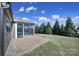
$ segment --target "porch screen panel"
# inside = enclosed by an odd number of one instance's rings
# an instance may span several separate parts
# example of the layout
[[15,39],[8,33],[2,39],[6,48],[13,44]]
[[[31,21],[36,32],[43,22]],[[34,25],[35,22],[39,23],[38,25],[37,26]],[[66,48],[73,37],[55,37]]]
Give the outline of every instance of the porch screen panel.
[[17,24],[17,35],[18,39],[19,37],[23,37],[23,24]]
[[30,25],[26,24],[28,25],[25,25],[24,30],[24,35],[32,35],[33,33],[33,29],[32,25],[28,24]]

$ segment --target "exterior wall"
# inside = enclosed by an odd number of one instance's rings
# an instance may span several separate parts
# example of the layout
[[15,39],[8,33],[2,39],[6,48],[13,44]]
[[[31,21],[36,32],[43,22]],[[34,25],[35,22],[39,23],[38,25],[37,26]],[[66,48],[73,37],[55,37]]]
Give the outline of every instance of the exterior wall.
[[9,33],[4,34],[4,54],[5,54],[10,42],[11,38],[11,32],[7,32]]
[[1,7],[1,2],[0,4],[0,9]]
[[[0,1],[0,55],[4,56],[7,49],[10,41],[11,39],[11,29],[12,27],[11,27],[11,22],[10,19],[12,20],[11,18],[9,18],[11,15],[10,15],[11,12],[10,12],[10,9],[7,8],[9,7],[9,4],[6,5],[6,6],[2,6]],[[10,27],[10,30],[8,29],[8,26],[6,26],[7,24],[6,23],[7,23],[6,20],[7,20]],[[5,14],[7,11],[5,13],[4,8],[6,10],[6,8],[8,9],[8,12],[7,15]],[[8,32],[7,30],[9,30]],[[6,4],[6,3],[3,3]],[[9,15],[8,15],[9,12]],[[6,15],[6,16],[5,15]],[[9,19],[8,18],[9,18]],[[7,30],[6,30],[7,29]]]
[[[3,46],[5,45],[1,43],[3,42],[4,44],[4,39],[3,30],[3,18],[2,20],[3,16],[3,9],[0,8],[0,55],[3,55],[4,54],[4,50],[3,52],[4,47]],[[1,53],[2,51],[3,53]]]
[[11,28],[11,23],[5,14],[3,15],[4,25],[4,54],[5,54],[8,47],[9,43],[11,39],[11,30],[12,26]]
[[[1,54],[1,39],[0,40],[0,56]],[[1,21],[1,8],[0,10],[0,23]],[[0,25],[0,34],[1,32],[1,23]],[[0,36],[1,37],[1,33]]]

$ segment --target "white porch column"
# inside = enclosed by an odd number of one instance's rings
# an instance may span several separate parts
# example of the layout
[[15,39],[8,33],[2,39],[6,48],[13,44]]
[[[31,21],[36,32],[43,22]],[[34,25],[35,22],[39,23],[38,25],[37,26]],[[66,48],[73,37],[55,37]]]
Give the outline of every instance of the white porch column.
[[23,25],[23,38],[24,36],[24,23]]
[[13,24],[15,25],[15,39],[17,39],[17,23]]

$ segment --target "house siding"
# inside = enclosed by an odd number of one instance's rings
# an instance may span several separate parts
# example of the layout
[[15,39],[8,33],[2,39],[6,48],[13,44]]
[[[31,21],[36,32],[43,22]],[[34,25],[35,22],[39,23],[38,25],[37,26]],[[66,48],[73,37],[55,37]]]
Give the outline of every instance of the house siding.
[[[0,2],[0,54],[1,56],[4,56],[6,52],[7,49],[11,39],[11,30],[12,30],[12,24],[10,20],[11,19],[11,20],[13,19],[11,14],[10,14],[11,12],[10,9],[6,7],[4,8],[1,6],[1,2]],[[8,27],[6,27],[6,20],[7,20],[10,27],[10,29],[5,30],[5,28],[8,28]],[[5,12],[5,10],[8,10]],[[7,32],[7,30],[10,30]],[[7,9],[6,8],[7,8]],[[7,13],[7,14],[6,14]],[[9,17],[10,17],[10,18]],[[11,18],[12,18],[12,19]]]
[[[4,46],[3,48],[4,44],[1,43],[4,42],[4,37],[3,24],[3,18],[2,20],[3,16],[3,9],[0,8],[0,55],[3,55],[4,54],[4,50],[3,52]],[[3,53],[1,53],[2,51]]]

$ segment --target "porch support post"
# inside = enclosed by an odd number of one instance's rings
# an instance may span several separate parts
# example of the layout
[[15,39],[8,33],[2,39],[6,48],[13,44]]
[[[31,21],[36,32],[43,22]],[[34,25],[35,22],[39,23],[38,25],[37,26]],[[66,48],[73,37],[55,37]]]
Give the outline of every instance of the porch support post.
[[15,39],[17,39],[17,23],[13,24],[15,25]]
[[23,25],[23,38],[24,36],[24,23]]

